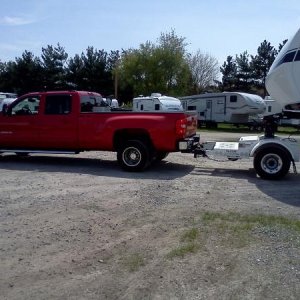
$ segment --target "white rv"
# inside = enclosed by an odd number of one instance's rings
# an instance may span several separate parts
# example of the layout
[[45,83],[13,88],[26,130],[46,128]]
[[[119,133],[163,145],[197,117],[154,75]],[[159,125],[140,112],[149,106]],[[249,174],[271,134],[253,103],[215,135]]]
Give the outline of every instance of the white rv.
[[178,98],[182,101],[183,108],[186,110],[196,110],[198,114],[198,124],[223,123],[244,124],[248,122],[250,116],[259,114],[265,112],[265,104],[263,100],[260,96],[248,93],[232,92],[225,92],[221,93],[208,93],[183,97]]
[[0,111],[2,111],[4,105],[8,105],[14,101],[17,97],[17,94],[13,93],[6,93],[0,92]]
[[133,105],[132,107],[133,111],[183,111],[183,108],[180,100],[176,98],[168,96],[164,96],[158,93],[152,93],[151,96],[145,96],[147,97],[142,96],[134,98],[133,101]]

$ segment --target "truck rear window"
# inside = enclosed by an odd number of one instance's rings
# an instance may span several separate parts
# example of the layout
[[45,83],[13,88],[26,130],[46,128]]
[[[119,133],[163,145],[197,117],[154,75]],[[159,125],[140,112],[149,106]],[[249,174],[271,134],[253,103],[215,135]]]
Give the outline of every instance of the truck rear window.
[[81,112],[96,112],[98,111],[97,108],[106,108],[110,109],[109,104],[106,103],[101,96],[93,95],[82,95],[80,98],[81,108]]

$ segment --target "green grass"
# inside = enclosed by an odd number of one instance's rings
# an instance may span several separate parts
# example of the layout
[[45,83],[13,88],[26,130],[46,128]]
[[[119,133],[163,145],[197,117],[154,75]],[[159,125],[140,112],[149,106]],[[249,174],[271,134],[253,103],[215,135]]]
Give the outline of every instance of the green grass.
[[217,220],[225,222],[230,222],[231,224],[236,223],[241,227],[248,227],[249,230],[256,226],[265,226],[263,227],[270,226],[268,227],[277,226],[281,226],[294,231],[300,232],[300,220],[296,220],[281,216],[267,215],[257,214],[259,215],[242,215],[238,213],[231,212],[225,213],[205,212],[202,216],[202,220],[205,222],[216,222]]
[[192,243],[188,243],[183,245],[181,245],[174,249],[169,252],[166,257],[169,259],[173,259],[175,257],[179,257],[183,258],[186,255],[191,253],[195,253],[198,251],[199,247],[200,246],[193,242]]
[[[269,236],[269,233],[278,232],[278,238],[284,242],[287,238],[291,241],[296,241],[300,231],[300,220],[298,220],[282,216],[266,215],[261,214],[253,215],[245,215],[234,212],[205,212],[200,214],[200,219],[197,221],[193,221],[193,228],[184,231],[180,236],[178,246],[170,251],[166,256],[169,260],[178,257],[182,258],[189,254],[195,253],[202,249],[207,245],[213,245],[230,249],[240,249],[248,246],[254,242],[267,242],[272,235]],[[282,228],[286,230],[282,234]]]
[[134,253],[127,256],[122,259],[122,263],[130,272],[134,272],[138,270],[141,267],[145,265],[145,261],[142,255],[138,253]]
[[174,249],[170,251],[167,255],[167,258],[172,259],[175,257],[179,257],[183,258],[186,255],[192,253],[196,253],[200,247],[198,243],[197,242],[198,236],[199,238],[199,229],[195,228],[190,228],[192,229],[187,230],[181,235],[180,240],[180,245]]
[[224,213],[206,212],[201,215],[201,221],[206,231],[207,236],[212,236],[215,234],[219,236],[218,239],[220,245],[227,247],[236,248],[236,249],[245,247],[252,242],[258,241],[261,238],[255,233],[254,229],[263,229],[263,232],[269,232],[271,231],[278,232],[281,239],[283,240],[287,237],[280,235],[280,229],[283,228],[287,230],[291,239],[295,240],[300,231],[300,221],[281,216],[265,215],[260,214],[256,215],[244,215],[232,212]]
[[191,228],[193,229],[188,230],[182,234],[181,238],[181,242],[193,242],[197,238],[199,234],[199,230],[196,228]]

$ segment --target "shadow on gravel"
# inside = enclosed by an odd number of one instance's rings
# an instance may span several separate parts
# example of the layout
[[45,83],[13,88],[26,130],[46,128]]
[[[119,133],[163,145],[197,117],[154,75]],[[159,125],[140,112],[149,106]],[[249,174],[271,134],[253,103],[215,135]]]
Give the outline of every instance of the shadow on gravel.
[[119,166],[116,160],[96,158],[69,157],[51,156],[44,156],[34,155],[25,157],[21,157],[14,155],[5,155],[0,158],[0,169],[23,171],[46,172],[55,172],[79,174],[85,174],[99,176],[103,176],[125,178],[154,179],[170,180],[182,177],[188,174],[193,170],[194,166],[190,165],[174,163],[163,161],[153,164],[149,169],[142,172],[124,172]]
[[278,180],[266,180],[259,178],[253,168],[241,170],[242,169],[218,168],[206,168],[196,167],[192,172],[192,174],[197,175],[223,177],[228,177],[233,179],[243,179],[248,180],[248,182],[255,185],[260,191],[276,200],[289,205],[293,206],[300,207],[300,174],[296,174],[290,173],[282,179]]

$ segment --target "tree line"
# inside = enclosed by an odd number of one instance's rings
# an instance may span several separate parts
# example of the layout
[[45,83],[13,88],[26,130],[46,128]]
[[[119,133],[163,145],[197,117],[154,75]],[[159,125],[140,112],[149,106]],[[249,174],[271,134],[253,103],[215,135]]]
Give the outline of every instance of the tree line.
[[[255,55],[250,55],[247,51],[235,56],[229,55],[221,67],[216,59],[212,56],[199,50],[192,54],[186,50],[187,44],[185,38],[177,35],[173,29],[169,32],[162,33],[155,43],[150,41],[143,43],[136,49],[119,50],[107,52],[90,46],[83,52],[70,57],[65,50],[59,43],[55,46],[51,45],[42,48],[40,57],[35,56],[32,52],[25,50],[21,56],[12,61],[4,62],[0,61],[0,91],[7,92],[14,92],[19,95],[32,91],[66,89],[87,90],[99,92],[104,96],[109,96],[113,95],[121,101],[127,103],[134,97],[141,94],[146,95],[156,92],[178,97],[186,95],[197,94],[208,91],[239,91],[256,93],[264,96],[266,92],[264,85],[267,73],[276,56],[286,41],[279,45],[277,49],[265,40],[259,46]],[[222,79],[218,79],[221,73]]]

